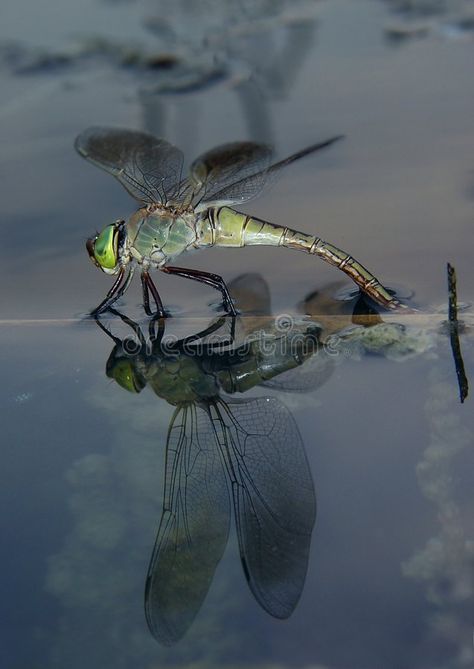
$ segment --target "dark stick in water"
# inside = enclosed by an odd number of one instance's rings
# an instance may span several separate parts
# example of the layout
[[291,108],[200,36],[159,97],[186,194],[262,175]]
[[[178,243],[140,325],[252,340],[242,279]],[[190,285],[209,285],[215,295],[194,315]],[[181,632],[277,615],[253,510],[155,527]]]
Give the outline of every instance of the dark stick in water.
[[448,288],[449,296],[449,312],[448,310],[450,339],[451,347],[454,360],[459,389],[461,404],[467,398],[469,389],[468,380],[465,371],[461,350],[459,338],[459,326],[457,314],[457,302],[456,279],[455,268],[449,263],[447,263]]

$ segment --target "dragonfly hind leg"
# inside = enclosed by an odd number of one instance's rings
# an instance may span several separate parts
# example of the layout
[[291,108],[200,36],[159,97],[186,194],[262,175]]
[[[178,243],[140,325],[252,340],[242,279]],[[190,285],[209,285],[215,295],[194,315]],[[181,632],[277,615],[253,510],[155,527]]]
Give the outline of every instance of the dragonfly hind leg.
[[165,266],[160,270],[169,274],[173,274],[203,283],[212,287],[221,292],[224,307],[227,313],[232,316],[236,316],[238,315],[227,287],[222,277],[216,274],[206,272],[199,270],[189,269],[171,266]]
[[[162,301],[157,289],[147,270],[143,270],[141,274],[141,279],[143,296],[144,308],[147,315],[162,318],[166,317],[166,315]],[[150,291],[156,306],[156,312],[152,312],[150,305],[150,301],[149,297]]]

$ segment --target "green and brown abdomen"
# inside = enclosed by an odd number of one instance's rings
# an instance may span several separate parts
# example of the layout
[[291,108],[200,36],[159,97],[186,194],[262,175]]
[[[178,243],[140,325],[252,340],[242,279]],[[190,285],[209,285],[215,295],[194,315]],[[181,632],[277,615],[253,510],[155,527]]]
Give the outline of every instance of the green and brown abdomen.
[[235,211],[229,207],[209,208],[199,222],[197,246],[242,247],[252,245],[260,245],[279,246],[304,251],[312,255],[316,255],[344,272],[353,279],[356,284],[379,304],[390,309],[407,309],[387,291],[374,275],[349,254],[316,236],[303,233],[285,226],[281,226]]
[[182,215],[162,214],[151,212],[144,208],[137,211],[129,220],[127,224],[127,230],[129,249],[133,257],[140,262],[147,261],[158,267],[175,258],[194,245],[196,241],[196,228],[193,222],[193,218],[186,214]]

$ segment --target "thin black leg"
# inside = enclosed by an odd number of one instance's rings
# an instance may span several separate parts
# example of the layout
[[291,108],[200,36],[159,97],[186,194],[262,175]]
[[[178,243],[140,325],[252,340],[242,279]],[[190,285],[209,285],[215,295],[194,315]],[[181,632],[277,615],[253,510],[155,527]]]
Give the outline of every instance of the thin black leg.
[[130,268],[127,275],[125,277],[126,270],[123,266],[119,271],[116,281],[114,283],[104,299],[91,313],[92,316],[96,316],[105,311],[121,297],[125,293],[129,286],[134,273],[134,267]]
[[96,323],[103,332],[113,340],[115,345],[119,345],[121,342],[120,338],[117,337],[113,335],[111,331],[103,324],[97,315],[95,317],[95,321]]
[[[155,316],[159,318],[163,318],[166,316],[163,304],[160,295],[147,270],[142,270],[141,277],[143,295],[144,307],[146,314],[150,316]],[[156,306],[156,312],[152,312],[150,306],[149,293],[151,293]]]
[[144,350],[146,345],[146,341],[144,336],[139,325],[134,321],[124,314],[113,308],[110,308],[109,311],[113,314],[118,317],[127,325],[132,329],[140,343],[140,344]]
[[237,316],[237,312],[233,304],[231,296],[223,279],[219,275],[198,270],[169,266],[165,266],[160,270],[167,273],[176,275],[203,283],[212,287],[220,291],[222,295],[224,308],[231,316]]
[[[197,342],[212,334],[222,327],[226,323],[227,316],[222,316],[204,330],[203,330],[193,335],[189,335],[176,343],[176,347],[178,350],[185,349],[194,342]],[[204,347],[208,350],[214,350],[226,347],[233,344],[235,337],[235,321],[236,317],[232,316],[231,332],[229,338],[216,341],[205,342],[201,342]]]
[[144,310],[148,316],[152,315],[149,302],[149,292],[148,285],[146,279],[145,272],[141,272],[141,280],[143,299]]
[[162,318],[166,316],[163,303],[156,287],[148,272],[146,272],[147,279],[147,283],[156,305],[157,309],[157,315]]
[[165,322],[164,318],[158,315],[154,315],[150,320],[148,326],[149,340],[152,342],[153,350],[157,350],[159,354],[161,348],[161,344],[165,331]]

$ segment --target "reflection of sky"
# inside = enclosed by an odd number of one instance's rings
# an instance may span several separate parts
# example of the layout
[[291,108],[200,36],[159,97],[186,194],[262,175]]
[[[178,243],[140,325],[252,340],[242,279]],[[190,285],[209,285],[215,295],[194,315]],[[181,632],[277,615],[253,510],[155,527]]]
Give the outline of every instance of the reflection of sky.
[[454,649],[451,666],[471,666],[474,658],[471,635],[472,629],[471,618],[473,607],[474,583],[474,539],[472,529],[472,517],[466,514],[460,503],[463,495],[462,481],[464,477],[459,462],[465,450],[471,448],[474,441],[473,433],[459,419],[454,409],[455,398],[450,394],[449,389],[437,370],[432,370],[429,377],[431,388],[426,404],[425,411],[430,424],[430,441],[416,469],[421,491],[436,509],[439,529],[415,554],[402,565],[404,573],[424,586],[428,601],[433,604],[430,620],[433,640],[441,638]]
[[[472,537],[472,454],[467,447],[454,453],[453,435],[465,433],[472,442],[472,411],[444,399],[457,393],[447,344],[432,358],[398,365],[374,358],[339,365],[324,387],[312,397],[288,398],[304,437],[318,493],[319,511],[306,589],[294,616],[284,624],[267,618],[248,594],[234,544],[223,560],[201,615],[183,645],[165,652],[147,635],[142,612],[143,582],[158,518],[161,492],[161,451],[169,410],[148,393],[133,399],[111,385],[102,373],[110,344],[93,327],[1,329],[4,366],[0,518],[8,553],[2,559],[7,624],[3,666],[89,667],[186,666],[196,660],[203,666],[298,666],[302,667],[469,666],[472,611],[470,541]],[[384,43],[382,28],[390,17],[383,3],[318,3],[318,36],[286,99],[268,102],[279,156],[339,131],[348,138],[328,152],[291,168],[268,194],[246,208],[259,216],[318,233],[351,251],[381,276],[414,289],[420,304],[437,305],[445,301],[444,263],[449,259],[457,268],[461,300],[472,297],[472,148],[473,124],[472,43],[429,40],[408,43],[395,51]],[[85,238],[106,223],[133,211],[134,204],[113,180],[77,158],[72,149],[74,135],[92,122],[140,127],[143,116],[131,77],[107,68],[77,74],[16,78],[0,69],[4,94],[0,114],[0,190],[2,202],[2,318],[70,317],[84,312],[98,301],[110,283],[89,264],[83,247]],[[75,34],[92,29],[123,39],[143,35],[135,3],[41,3],[41,11],[25,0],[3,7],[0,35],[60,48]],[[288,310],[307,292],[336,277],[335,271],[308,257],[277,249],[208,252],[193,256],[187,264],[233,277],[244,269],[261,271],[271,284],[274,308]],[[183,118],[194,128],[193,151],[245,135],[245,125],[232,88],[216,87],[185,98]],[[447,500],[455,505],[456,523],[438,517],[440,499],[426,496],[426,479],[416,477],[424,463],[448,443],[453,450],[446,470],[454,471]],[[159,282],[166,300],[187,313],[208,315],[207,302],[216,296],[184,281],[165,277]],[[174,111],[166,120],[163,133],[186,149]],[[134,308],[140,299],[135,286],[126,302]],[[472,372],[472,344],[465,359]],[[450,531],[460,543],[450,548]]]

